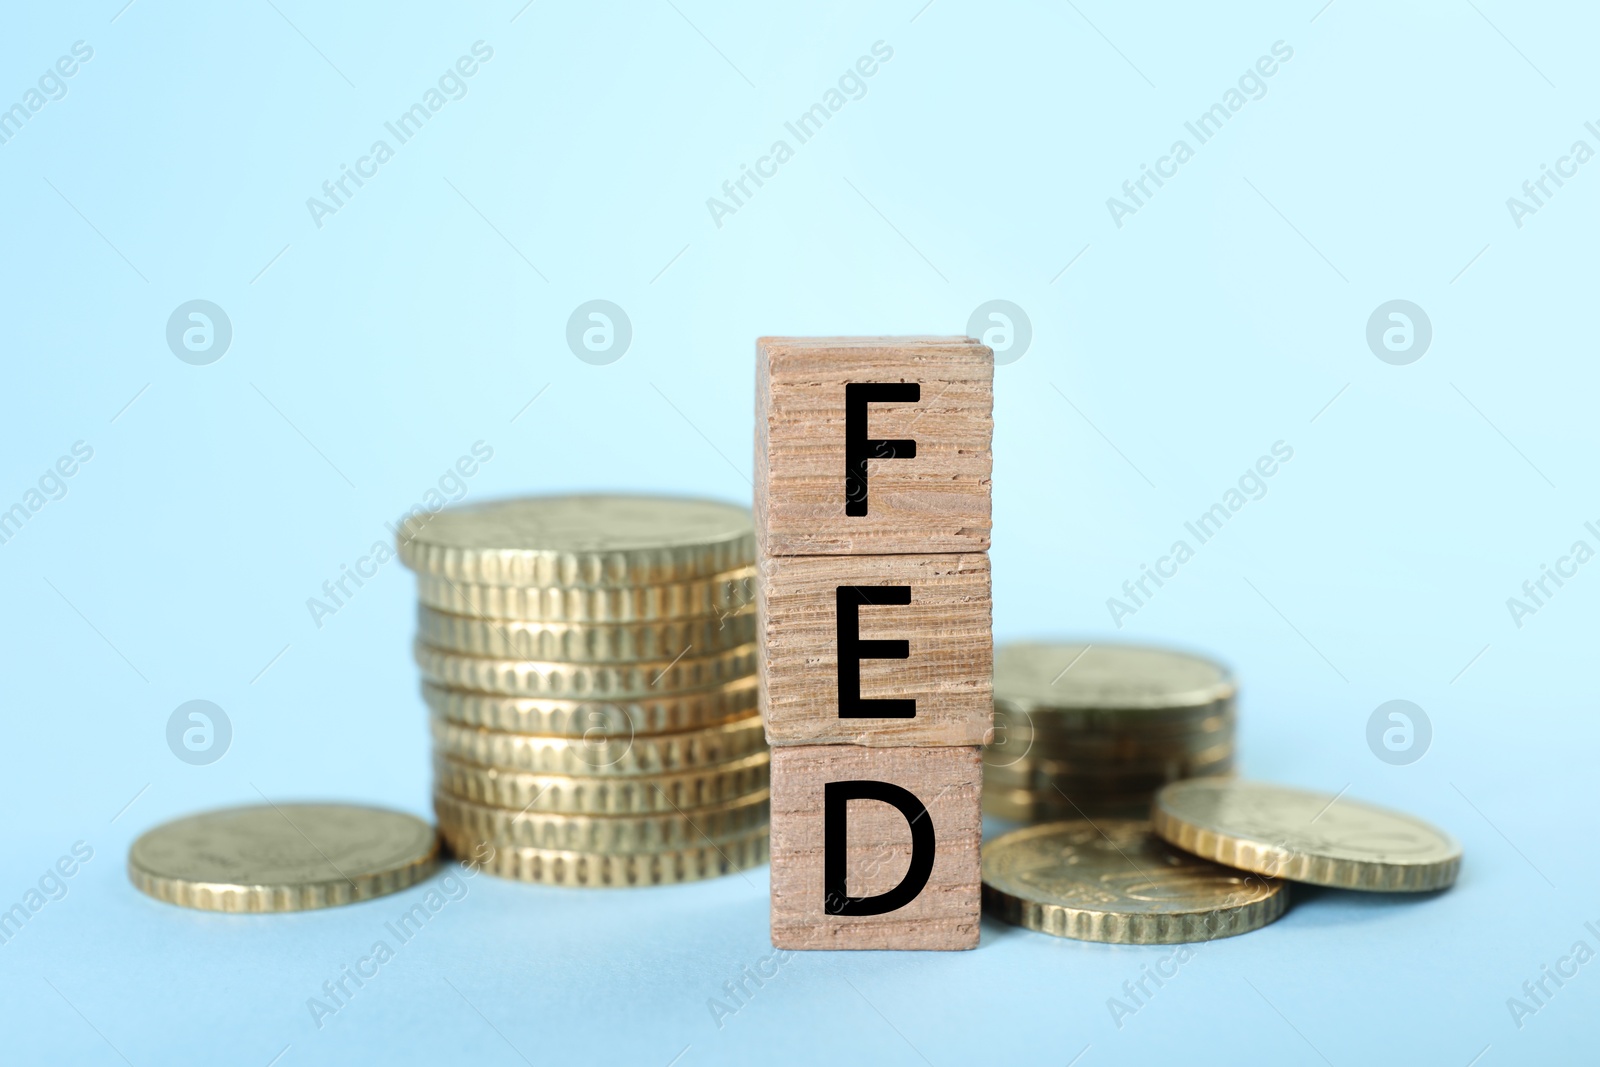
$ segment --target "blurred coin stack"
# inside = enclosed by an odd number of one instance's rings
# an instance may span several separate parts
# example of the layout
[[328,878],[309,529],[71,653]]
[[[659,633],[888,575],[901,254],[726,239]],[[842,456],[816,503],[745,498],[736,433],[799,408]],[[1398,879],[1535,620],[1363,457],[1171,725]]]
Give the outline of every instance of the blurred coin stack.
[[767,857],[769,756],[759,719],[754,638],[754,538],[750,512],[734,505],[689,499],[595,495],[510,499],[451,509],[411,520],[399,532],[399,555],[418,577],[418,632],[415,647],[434,742],[435,806],[441,837],[456,854],[504,877],[548,884],[602,886],[662,884],[711,877],[764,862]]
[[1169,781],[1230,773],[1233,769],[1236,685],[1229,671],[1217,663],[1176,651],[1134,646],[1054,643],[1018,643],[997,647],[994,679],[995,741],[986,748],[983,810],[992,816],[1028,822],[1088,816],[1148,817],[1153,794]]

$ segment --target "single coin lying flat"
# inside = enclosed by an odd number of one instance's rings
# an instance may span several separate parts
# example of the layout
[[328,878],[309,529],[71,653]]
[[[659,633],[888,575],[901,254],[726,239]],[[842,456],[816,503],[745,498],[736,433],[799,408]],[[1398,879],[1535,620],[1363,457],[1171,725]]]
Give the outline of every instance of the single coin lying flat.
[[983,898],[985,911],[1004,921],[1061,937],[1119,944],[1165,944],[1206,941],[1253,931],[1277,919],[1288,906],[1284,882],[1230,869],[1171,848],[1153,834],[1149,822],[1135,819],[1103,819],[1050,823],[1010,832],[982,847]]
[[1129,645],[1017,642],[1003,645],[995,651],[995,700],[1015,709],[1064,713],[1073,711],[1130,712],[1143,711],[1173,713],[1186,709],[1201,712],[1228,704],[1236,695],[1236,683],[1226,667],[1203,658],[1167,649]]
[[748,508],[716,501],[684,498],[594,494],[506,499],[462,506],[407,519],[397,541],[401,559],[417,573],[452,581],[494,586],[533,586],[578,585],[622,587],[698,579],[750,564],[754,555],[754,527]]
[[438,863],[439,845],[433,826],[413,816],[389,810],[342,804],[270,804],[202,812],[161,825],[140,836],[129,849],[128,874],[135,887],[158,900],[201,910],[255,913],[301,911],[360,901],[399,891],[426,878]]

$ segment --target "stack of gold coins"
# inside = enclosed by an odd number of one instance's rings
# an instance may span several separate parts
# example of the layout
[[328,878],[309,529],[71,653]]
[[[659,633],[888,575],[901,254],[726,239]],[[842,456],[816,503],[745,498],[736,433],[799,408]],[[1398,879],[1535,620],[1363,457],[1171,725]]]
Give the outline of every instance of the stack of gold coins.
[[994,664],[995,736],[985,753],[984,811],[993,816],[1027,822],[1098,815],[1147,816],[1154,793],[1168,782],[1193,777],[1231,773],[1233,766],[1236,686],[1227,668],[1196,656],[1164,649],[1109,644],[1019,643],[998,647]]
[[691,499],[592,495],[511,499],[451,509],[411,520],[399,532],[399,555],[418,576],[419,610],[415,650],[435,748],[435,809],[442,839],[458,856],[501,876],[548,884],[602,886],[662,884],[711,877],[764,862],[767,856],[769,760],[757,707],[752,519],[747,508]]

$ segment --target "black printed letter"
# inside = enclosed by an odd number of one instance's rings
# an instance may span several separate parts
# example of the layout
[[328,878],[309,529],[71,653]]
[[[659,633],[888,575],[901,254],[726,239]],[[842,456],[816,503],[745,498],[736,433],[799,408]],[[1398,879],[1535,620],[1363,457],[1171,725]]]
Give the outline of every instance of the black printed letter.
[[[885,914],[908,905],[923,889],[931,873],[935,856],[935,830],[925,807],[915,795],[900,786],[874,780],[851,780],[825,783],[824,906],[826,914],[857,917]],[[907,873],[897,886],[885,893],[866,897],[851,897],[847,894],[848,836],[847,802],[851,800],[872,800],[890,804],[899,810],[908,822],[912,837],[911,857]]]
[[860,660],[865,659],[909,659],[910,653],[908,640],[864,640],[859,637],[859,609],[860,605],[903,606],[911,604],[910,586],[838,586],[836,590],[836,633],[837,637],[839,718],[911,718],[916,716],[915,698],[893,698],[861,699]]
[[890,439],[876,440],[868,438],[868,403],[915,403],[920,401],[920,385],[916,383],[846,383],[846,466],[845,479],[846,515],[853,518],[868,515],[868,460],[874,459],[916,458],[916,443],[914,439]]

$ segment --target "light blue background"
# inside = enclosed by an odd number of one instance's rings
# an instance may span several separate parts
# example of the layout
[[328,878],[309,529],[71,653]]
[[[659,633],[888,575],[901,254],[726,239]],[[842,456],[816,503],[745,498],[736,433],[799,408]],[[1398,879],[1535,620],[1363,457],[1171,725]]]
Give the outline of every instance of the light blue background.
[[[1505,3],[1188,5],[901,3],[492,3],[444,13],[425,5],[107,3],[11,6],[0,42],[0,104],[10,104],[79,39],[95,56],[0,152],[5,415],[0,425],[0,506],[10,506],[80,439],[95,455],[0,551],[7,745],[0,901],[9,906],[80,839],[95,856],[0,952],[0,1031],[15,1062],[289,1065],[350,1062],[907,1063],[1325,1062],[1527,1063],[1591,1055],[1600,966],[1592,962],[1518,1029],[1505,1003],[1600,920],[1595,845],[1594,564],[1518,628],[1505,602],[1597,521],[1593,257],[1600,163],[1590,163],[1518,229],[1505,203],[1599,118],[1591,12]],[[479,877],[319,1032],[304,1003],[422,893],[291,917],[216,917],[163,906],[132,891],[121,868],[132,837],[170,816],[224,803],[334,797],[428,811],[427,737],[408,648],[414,583],[394,561],[319,629],[305,605],[478,440],[495,449],[468,496],[600,488],[750,497],[753,338],[764,333],[962,333],[974,307],[1000,297],[1027,310],[1033,346],[997,373],[993,548],[996,636],[1077,635],[1182,643],[1228,659],[1242,678],[1240,741],[1244,772],[1405,807],[1460,836],[1467,860],[1455,890],[1418,901],[1308,891],[1276,926],[1206,947],[1119,1030],[1105,1002],[1165,950],[1079,944],[987,923],[975,953],[799,955],[719,1030],[706,1002],[769,952],[765,869],[686,887],[620,892],[541,890]],[[1105,604],[1280,439],[1295,458],[1118,632]],[[320,230],[304,204],[480,39],[494,58]],[[881,39],[894,58],[721,229],[704,204]],[[1121,229],[1105,204],[1279,40],[1294,58]],[[233,720],[232,750],[210,767],[179,763],[163,740],[171,710],[195,697],[218,702]],[[1426,708],[1435,740],[1417,764],[1390,767],[1367,750],[1367,716],[1394,697]],[[620,362],[592,367],[565,347],[568,314],[595,297],[625,307],[635,338]],[[164,343],[168,314],[196,297],[225,308],[235,339],[219,363],[186,365]],[[1425,308],[1435,339],[1419,363],[1388,366],[1364,342],[1367,316],[1396,297]]]

